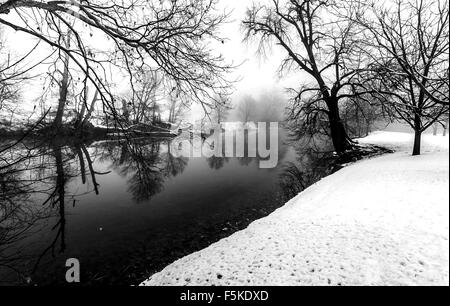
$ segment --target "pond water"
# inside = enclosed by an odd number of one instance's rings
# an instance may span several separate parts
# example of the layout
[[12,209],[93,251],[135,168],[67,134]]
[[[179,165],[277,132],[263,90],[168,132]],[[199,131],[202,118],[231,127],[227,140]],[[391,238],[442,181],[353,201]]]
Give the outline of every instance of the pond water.
[[72,143],[27,141],[2,152],[0,162],[0,285],[65,285],[66,259],[77,258],[81,265],[81,285],[136,285],[175,260],[201,249],[248,226],[252,221],[268,215],[298,193],[327,174],[331,162],[328,154],[309,149],[300,149],[288,144],[281,130],[279,149],[279,163],[275,169],[260,169],[257,158],[192,158],[176,157],[171,152],[171,140],[158,139],[106,140],[84,143]]

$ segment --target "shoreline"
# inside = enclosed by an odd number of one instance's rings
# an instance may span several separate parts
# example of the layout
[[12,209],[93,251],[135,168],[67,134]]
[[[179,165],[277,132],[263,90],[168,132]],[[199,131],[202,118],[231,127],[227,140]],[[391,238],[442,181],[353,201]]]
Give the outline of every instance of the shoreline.
[[[183,258],[202,251],[202,250],[246,229],[253,223],[266,218],[301,195],[306,189],[305,189],[286,203],[273,203],[273,205],[267,206],[261,210],[253,211],[241,216],[238,221],[234,220],[230,220],[218,227],[224,229],[215,231],[213,235],[209,235],[207,240],[204,244],[203,248],[189,251],[179,258],[174,260],[175,262]],[[349,165],[362,161],[381,156],[394,153],[392,150],[379,146],[375,146],[368,144],[358,144],[359,148],[355,155],[347,155],[340,157],[336,157],[333,162],[328,165],[327,174],[320,179],[323,179],[333,175]],[[174,262],[173,259],[167,261],[167,263],[158,270],[155,270],[152,275],[156,274],[160,271]],[[353,158],[358,160],[350,160]]]
[[[150,286],[173,285],[374,285],[436,284],[448,283],[448,207],[443,206],[443,198],[448,200],[448,192],[442,194],[429,192],[425,200],[433,204],[433,211],[422,210],[417,199],[421,194],[413,194],[409,182],[410,173],[405,178],[405,182],[392,178],[396,186],[383,186],[389,181],[391,173],[389,167],[395,167],[399,170],[413,173],[427,171],[439,172],[436,186],[423,182],[427,189],[436,191],[443,181],[448,184],[448,137],[437,139],[437,143],[426,144],[423,156],[412,158],[408,152],[410,135],[402,133],[377,132],[360,142],[390,147],[398,151],[394,154],[362,160],[324,178],[266,217],[253,222],[245,229],[219,241],[202,250],[176,261],[141,284]],[[428,256],[423,254],[423,247],[410,237],[416,237],[430,248],[438,251]],[[423,223],[424,219],[435,223],[434,233]],[[377,184],[388,190],[387,197],[377,189]],[[367,169],[380,174],[368,177]],[[395,217],[400,214],[407,214],[405,221]],[[380,143],[387,135],[393,140]],[[362,199],[354,202],[355,193]],[[444,160],[443,171],[437,171]],[[416,205],[414,210],[409,205],[410,201]],[[352,185],[363,186],[363,191]],[[404,188],[408,193],[399,193]],[[441,242],[446,240],[447,248]],[[435,241],[431,246],[429,241]]]

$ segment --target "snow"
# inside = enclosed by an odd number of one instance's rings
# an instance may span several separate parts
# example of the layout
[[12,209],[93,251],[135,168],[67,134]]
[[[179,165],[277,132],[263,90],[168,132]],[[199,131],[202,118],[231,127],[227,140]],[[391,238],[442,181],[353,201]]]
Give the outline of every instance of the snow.
[[377,132],[359,142],[370,143],[396,148],[397,153],[359,162],[325,178],[303,192],[284,206],[267,217],[251,224],[248,228],[220,241],[201,251],[183,258],[170,265],[141,284],[150,286],[161,285],[320,285],[449,285],[449,137],[424,135],[422,156],[411,156],[413,135],[403,133]]
[[[373,144],[378,144],[378,145],[390,148],[398,152],[405,152],[409,153],[413,151],[414,135],[410,133],[388,132],[383,132],[379,131],[371,134],[367,137],[359,140],[358,143]],[[422,139],[422,152],[426,154],[436,152],[448,151],[449,147],[449,137],[438,136],[434,136],[430,134],[423,134]]]

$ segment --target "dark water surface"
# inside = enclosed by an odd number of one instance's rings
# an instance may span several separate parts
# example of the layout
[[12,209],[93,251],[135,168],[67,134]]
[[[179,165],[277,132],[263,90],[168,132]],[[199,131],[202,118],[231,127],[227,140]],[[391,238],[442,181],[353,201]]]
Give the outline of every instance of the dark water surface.
[[0,161],[0,285],[38,285],[65,284],[66,262],[67,258],[77,258],[81,264],[81,285],[105,284],[124,285],[136,285],[175,260],[205,247],[218,240],[246,227],[253,221],[269,214],[306,187],[327,174],[329,158],[312,150],[300,150],[280,141],[278,168],[260,170],[258,160],[253,158],[178,158],[171,154],[170,140],[137,139],[130,141],[100,141],[89,143],[46,143],[26,142],[3,152]]

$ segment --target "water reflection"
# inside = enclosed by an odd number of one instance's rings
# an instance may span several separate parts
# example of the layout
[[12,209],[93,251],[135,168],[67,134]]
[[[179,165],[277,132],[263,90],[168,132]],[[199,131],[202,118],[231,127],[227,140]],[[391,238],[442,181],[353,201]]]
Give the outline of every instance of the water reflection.
[[67,143],[56,140],[52,143],[24,142],[2,152],[0,162],[0,284],[64,284],[64,260],[72,257],[79,258],[84,269],[82,273],[83,284],[134,284],[173,261],[245,227],[254,220],[270,213],[308,186],[327,174],[331,155],[301,146],[280,145],[280,166],[276,169],[259,169],[254,157],[190,159],[173,155],[170,140],[129,139],[125,140],[105,140],[92,143]]
[[112,161],[112,168],[123,177],[127,178],[128,190],[133,196],[133,200],[138,203],[149,201],[154,196],[163,190],[165,181],[182,173],[188,164],[188,159],[181,157],[174,157],[171,152],[171,147],[169,141],[165,143],[140,139],[142,140],[124,141],[120,144],[113,142],[107,142],[99,145],[100,155],[103,160],[107,159]]
[[[62,254],[66,249],[66,206],[70,200],[75,207],[77,194],[72,194],[66,191],[67,184],[74,178],[81,177],[83,186],[87,184],[87,164],[91,181],[92,190],[87,192],[99,193],[96,176],[109,174],[95,172],[90,155],[84,144],[80,143],[66,146],[56,143],[36,146],[32,143],[23,143],[3,153],[8,156],[15,166],[7,167],[3,164],[0,176],[2,196],[0,200],[0,222],[2,229],[0,239],[0,268],[14,271],[22,282],[31,283],[30,275],[35,273],[42,259],[48,254],[54,257],[56,253]],[[43,220],[52,220],[51,233],[53,237],[41,253],[28,254],[25,245],[28,237],[41,233]],[[35,261],[30,273],[24,273],[16,267],[17,262],[21,263],[25,261]],[[21,163],[14,163],[18,159]]]
[[336,155],[333,154],[331,144],[315,139],[303,139],[303,141],[297,142],[293,142],[292,146],[296,152],[296,158],[294,162],[290,161],[285,162],[282,166],[282,170],[280,176],[280,185],[283,191],[283,196],[286,202],[288,201],[313,184],[317,182],[322,178],[330,174],[333,170],[334,161],[336,160]]

